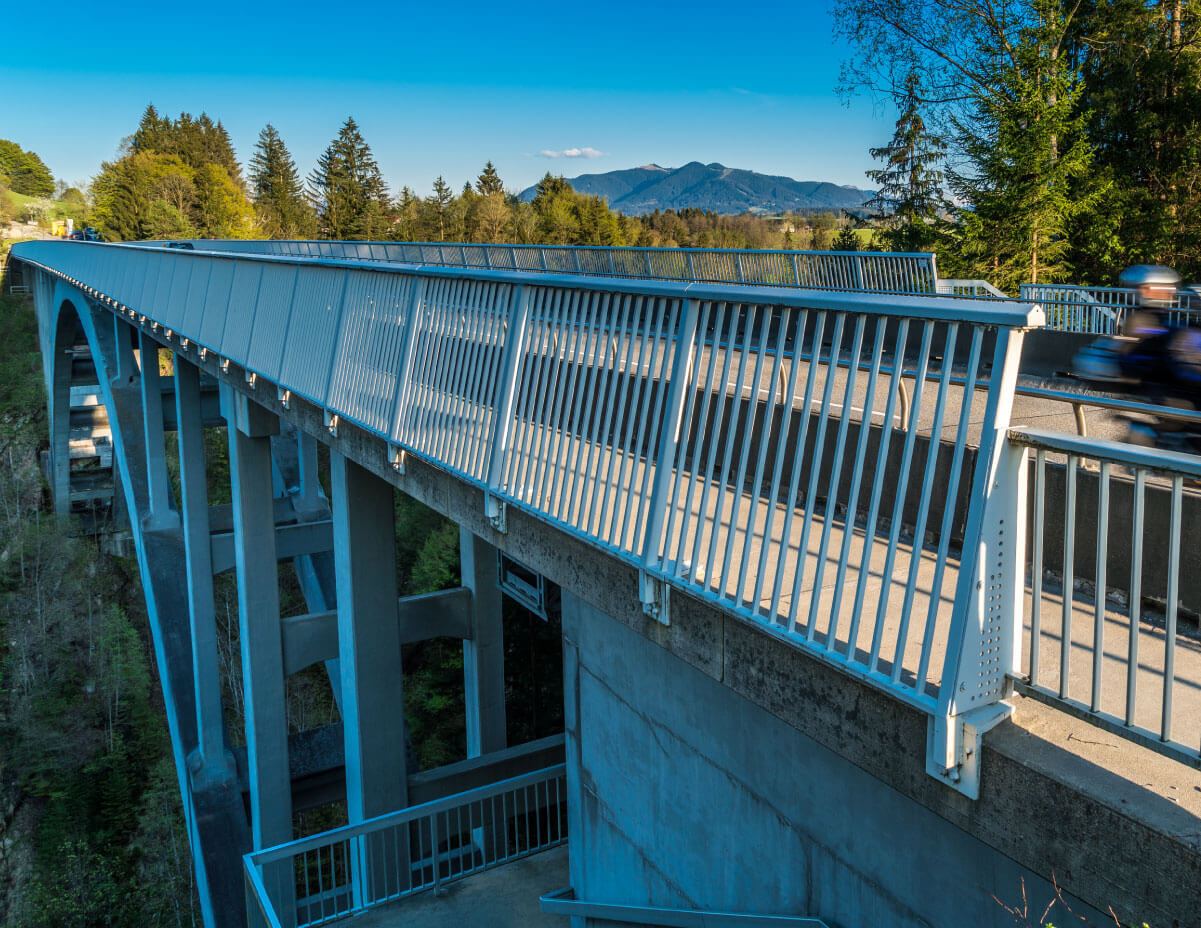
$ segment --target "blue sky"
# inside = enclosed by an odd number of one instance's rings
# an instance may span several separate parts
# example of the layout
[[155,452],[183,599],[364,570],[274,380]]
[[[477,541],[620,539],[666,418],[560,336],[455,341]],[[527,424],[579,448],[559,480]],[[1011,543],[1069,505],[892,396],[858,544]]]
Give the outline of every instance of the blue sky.
[[237,3],[127,2],[112,4],[51,2],[6,4],[4,52],[0,60],[0,135],[40,154],[58,178],[86,182],[134,128],[147,101],[166,114],[206,112],[226,125],[241,160],[247,162],[259,131],[268,120],[277,127],[304,175],[344,121],[353,114],[394,192],[406,183],[425,195],[439,173],[457,189],[491,158],[510,190],[527,187],[549,170],[569,176],[655,163],[675,167],[693,159],[797,178],[866,186],[867,149],[888,139],[896,114],[861,98],[844,107],[834,92],[842,50],[833,43],[827,0],[736,4],[710,2],[498,3],[469,2]]

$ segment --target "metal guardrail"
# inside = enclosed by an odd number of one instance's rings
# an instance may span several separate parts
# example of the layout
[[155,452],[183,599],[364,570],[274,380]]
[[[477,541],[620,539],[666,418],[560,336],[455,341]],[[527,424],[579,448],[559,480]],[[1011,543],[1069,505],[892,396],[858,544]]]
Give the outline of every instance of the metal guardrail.
[[[1137,290],[1129,288],[1097,287],[1057,284],[1048,285],[1021,284],[1019,299],[1024,302],[1037,303],[1043,307],[1046,317],[1045,327],[1061,331],[1098,334],[1118,334],[1121,330],[1127,311],[1137,305]],[[1185,289],[1177,292],[1168,314],[1173,324],[1182,324],[1193,319],[1201,307],[1195,294]]]
[[563,274],[721,283],[736,283],[816,289],[855,290],[923,294],[936,293],[937,272],[934,254],[925,253],[840,252],[573,246],[502,245],[442,243],[247,240],[191,240],[186,243],[196,250],[340,259],[496,270],[515,270]]
[[[1183,546],[1185,484],[1201,480],[1201,457],[1113,442],[1023,428],[1009,430],[1008,468],[1024,471],[1033,452],[1034,476],[1030,504],[1018,507],[1017,533],[1032,538],[1021,678],[1022,690],[1169,755],[1201,767],[1201,641],[1182,634],[1178,623]],[[1132,526],[1129,537],[1119,537],[1109,526],[1119,515]],[[1048,493],[1050,468],[1063,483],[1063,495]],[[1147,570],[1152,558],[1166,558],[1166,573]],[[1194,513],[1199,502],[1194,490],[1186,495]],[[1090,573],[1093,581],[1078,582],[1079,573]],[[1006,482],[1016,484],[1019,478],[1014,472]],[[1058,549],[1048,558],[1047,546]]]
[[1005,293],[987,281],[980,279],[965,279],[941,278],[936,281],[936,292],[945,295],[965,297],[973,297],[993,299],[1009,299]]
[[563,844],[567,837],[565,765],[559,765],[244,856],[248,928],[307,928],[402,899]]

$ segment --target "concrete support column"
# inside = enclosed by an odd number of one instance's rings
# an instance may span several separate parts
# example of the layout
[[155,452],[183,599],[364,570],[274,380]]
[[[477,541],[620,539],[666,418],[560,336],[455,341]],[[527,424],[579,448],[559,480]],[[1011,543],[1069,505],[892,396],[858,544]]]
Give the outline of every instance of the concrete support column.
[[[407,790],[400,633],[398,624],[393,491],[391,485],[336,452],[331,452],[331,479],[335,550],[338,629],[348,817],[351,823],[408,806]],[[386,833],[352,845],[353,890],[360,905],[409,887],[410,872],[407,842],[389,841]]]
[[507,745],[505,695],[502,596],[497,584],[497,549],[465,528],[460,527],[461,583],[472,590],[472,636],[463,642],[467,755],[473,757],[504,749]]
[[298,428],[296,435],[298,450],[298,462],[299,492],[296,499],[296,508],[302,519],[311,514],[323,512],[322,492],[318,475],[318,459],[316,439]]
[[331,466],[338,623],[348,814],[351,822],[403,808],[407,805],[400,634],[398,626],[393,486],[337,453],[331,451]]
[[[193,363],[175,355],[175,391],[180,467],[181,499],[189,607],[198,744],[196,757],[188,759],[194,778],[194,789],[222,785],[233,776],[232,763],[225,750],[223,731],[219,663],[216,633],[203,429],[200,406],[199,370]],[[143,354],[143,370],[152,367],[157,375],[156,352]],[[144,381],[158,381],[156,377],[144,377]]]
[[171,529],[179,525],[178,514],[171,509],[168,476],[166,466],[162,406],[162,395],[159,368],[158,344],[144,332],[139,332],[139,355],[143,421],[147,460],[148,503],[149,511],[145,516],[144,525],[149,530]]
[[221,385],[222,410],[228,426],[240,632],[253,845],[256,850],[292,840],[292,814],[283,659],[277,570],[270,436],[279,431],[279,419],[248,398]]
[[114,386],[123,387],[131,385],[134,381],[138,373],[133,351],[133,339],[135,330],[118,315],[113,315],[115,359],[114,368],[111,372],[111,382]]

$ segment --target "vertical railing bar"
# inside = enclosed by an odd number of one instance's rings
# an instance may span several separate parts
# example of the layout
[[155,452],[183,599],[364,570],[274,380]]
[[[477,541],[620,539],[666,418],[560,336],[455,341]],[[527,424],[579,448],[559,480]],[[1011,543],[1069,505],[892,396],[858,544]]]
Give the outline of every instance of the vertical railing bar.
[[[673,466],[675,477],[672,481],[672,490],[668,504],[668,516],[664,536],[663,561],[675,560],[671,575],[679,576],[679,545],[673,546],[671,542],[675,531],[681,495],[686,479],[688,484],[689,498],[696,481],[688,476],[693,473],[687,469],[688,447],[688,438],[694,434],[691,430],[696,408],[697,386],[697,370],[700,365],[708,322],[714,305],[712,301],[702,301],[700,315],[692,335],[693,347],[689,354],[688,376],[686,390],[686,404],[679,421]],[[687,511],[681,517],[681,545],[689,521]],[[695,434],[698,448],[705,424],[702,419]],[[673,380],[680,375],[673,370]],[[674,548],[676,557],[671,556]]]
[[[658,299],[644,296],[639,305],[638,324],[641,331],[634,372],[627,375],[627,382],[636,379],[640,382],[639,392],[632,400],[642,408],[637,416],[627,416],[625,439],[621,451],[621,459],[614,496],[614,514],[615,532],[611,529],[608,543],[623,551],[630,508],[629,491],[625,489],[627,472],[630,478],[630,488],[634,483],[634,474],[641,444],[641,437],[638,445],[632,445],[637,422],[639,436],[643,435],[645,410],[649,401],[650,385],[643,382],[643,365],[647,367],[646,381],[650,378],[651,359],[654,350],[650,321],[654,314]],[[626,505],[620,506],[623,490],[626,494]],[[628,409],[623,396],[622,409]]]
[[[614,409],[617,417],[614,432],[614,441],[610,442],[605,488],[597,534],[606,544],[612,544],[619,517],[616,503],[622,496],[626,459],[626,449],[630,443],[633,426],[633,417],[627,414],[632,381],[640,375],[642,355],[646,339],[646,329],[642,326],[642,338],[638,337],[637,329],[643,316],[646,299],[640,296],[628,297],[630,331],[623,334],[623,349],[619,356],[624,365],[624,373],[618,369],[621,380],[619,399]],[[616,440],[624,433],[624,441]],[[623,419],[625,427],[623,432],[621,426]]]
[[493,320],[508,309],[511,300],[498,297],[502,292],[509,296],[507,287],[491,284],[481,306],[475,312],[477,319],[473,350],[469,364],[470,375],[463,387],[457,408],[463,426],[457,430],[456,451],[452,464],[455,469],[474,478],[486,478],[490,460],[486,455],[482,461],[478,454],[477,439],[485,431],[488,406],[482,399],[482,395],[490,392],[498,352],[493,342],[494,334]]
[[[693,523],[692,506],[697,484],[702,478],[699,467],[706,436],[711,434],[707,424],[711,398],[714,393],[714,383],[720,347],[720,333],[723,311],[729,313],[729,304],[714,303],[710,306],[715,307],[712,340],[707,340],[708,324],[701,328],[701,345],[708,341],[709,347],[709,361],[707,367],[698,422],[698,429],[693,449],[686,496],[679,540],[676,550],[677,565],[683,561],[686,540],[690,533],[689,528]],[[685,575],[690,584],[696,582],[697,565],[695,549],[702,533],[705,520],[703,507],[695,520],[700,526],[691,532],[694,540],[691,556]],[[703,477],[707,489],[710,471],[706,471]],[[714,414],[720,417],[724,400]],[[716,435],[710,439],[711,457]]]
[[[754,427],[764,359],[766,352],[772,314],[770,306],[762,312],[755,361],[750,383],[750,393],[746,418],[743,428],[745,439],[740,444],[738,466],[733,488],[731,513],[718,590],[724,592],[727,588],[737,532],[737,524],[742,497],[744,493],[748,454],[751,445],[750,434]],[[745,555],[741,560],[738,585],[733,600],[737,606],[742,589],[742,578],[745,574]],[[748,548],[750,535],[753,530],[753,516],[744,530]],[[761,437],[760,441],[761,449],[765,442]]]
[[1069,679],[1072,621],[1072,611],[1074,600],[1074,560],[1077,470],[1078,456],[1069,454],[1067,460],[1066,483],[1064,548],[1062,601],[1060,673],[1059,696],[1066,699],[1069,692]]
[[556,434],[548,451],[548,467],[552,482],[552,494],[547,507],[547,514],[557,519],[564,497],[565,470],[564,459],[565,452],[569,455],[574,418],[565,418],[570,408],[577,411],[582,397],[578,390],[582,360],[580,348],[582,342],[586,345],[592,336],[587,323],[596,292],[576,291],[577,297],[573,302],[572,316],[566,340],[567,356],[565,361],[566,369],[560,381],[560,387],[557,391],[559,404],[555,411]]
[[[615,402],[619,382],[623,381],[621,362],[625,355],[617,350],[618,338],[628,351],[629,338],[626,331],[632,299],[629,294],[620,295],[619,321],[616,329],[610,329],[605,341],[604,350],[607,361],[611,366],[608,377],[603,418],[599,418],[594,445],[589,457],[588,472],[595,475],[602,459],[608,455],[604,468],[604,487],[597,486],[592,493],[587,494],[588,513],[587,534],[600,537],[604,507],[613,473],[613,449],[615,444],[609,437],[614,433],[618,407]],[[620,421],[616,421],[616,429],[620,431]]]
[[[482,476],[491,489],[498,489],[494,481],[500,479],[511,435],[513,394],[516,378],[516,367],[512,379],[507,377],[507,355],[512,354],[516,364],[520,364],[520,350],[509,350],[509,339],[517,338],[519,345],[524,344],[524,322],[519,317],[520,303],[529,298],[522,296],[523,287],[519,285],[510,288],[511,299],[504,306],[489,314],[490,320],[486,330],[489,362],[481,386],[491,400],[491,419],[486,421],[485,397],[476,397],[481,419],[474,430],[473,438],[468,448],[468,459],[486,461]],[[496,471],[492,470],[493,453],[497,444],[501,445]]]
[[[483,341],[483,313],[469,304],[462,308],[463,319],[457,335],[450,345],[451,357],[459,363],[453,364],[444,387],[447,397],[444,408],[438,456],[450,469],[463,470],[460,465],[464,426],[455,424],[461,422],[472,392],[471,387],[477,381],[482,368],[481,355],[485,347]],[[475,303],[478,297],[481,304],[487,305],[491,285],[478,283],[467,287],[466,304]]]
[[[655,478],[660,459],[651,460],[650,449],[656,435],[660,434],[661,419],[667,415],[666,405],[669,388],[663,385],[669,376],[668,359],[677,357],[674,352],[669,353],[667,347],[670,343],[673,333],[679,333],[680,313],[686,310],[695,317],[695,310],[691,301],[673,299],[666,302],[671,312],[659,314],[660,322],[647,376],[652,387],[645,398],[650,415],[649,430],[644,433],[640,429],[639,448],[646,448],[646,457],[637,503],[638,510],[630,542],[631,550],[637,550],[640,544],[637,534],[639,525],[644,527],[644,541]],[[683,350],[689,353],[695,340],[694,317],[688,330],[689,336],[687,345]],[[670,471],[667,476],[670,481]]]
[[[412,438],[414,446],[429,454],[429,443],[427,439],[435,385],[440,370],[449,315],[444,309],[429,307],[430,322],[424,334],[424,349],[422,353],[421,377],[414,377],[414,387],[412,395],[414,410],[414,420],[412,424]],[[448,288],[453,288],[458,282],[453,280]],[[418,374],[415,366],[414,373]]]
[[848,658],[854,655],[858,638],[867,583],[870,573],[870,563],[875,544],[876,529],[891,439],[894,431],[895,413],[903,371],[904,357],[908,341],[910,319],[901,318],[894,344],[892,372],[889,378],[887,397],[882,425],[880,445],[877,450],[875,472],[865,527],[864,542],[856,577],[856,592],[849,635]]
[[1132,537],[1131,576],[1129,607],[1129,620],[1130,624],[1125,725],[1130,726],[1135,723],[1141,613],[1143,544],[1145,493],[1147,471],[1140,466],[1135,473]]
[[[825,573],[825,565],[829,550],[846,452],[846,439],[849,429],[855,392],[862,355],[863,334],[866,322],[866,314],[856,313],[855,329],[853,333],[850,360],[843,392],[843,400],[827,492],[826,504],[814,576],[813,594],[807,619],[809,641],[814,640]],[[831,651],[836,641],[838,602],[831,602],[827,624],[826,651]],[[844,524],[844,535],[853,530],[853,513],[848,512],[847,520]],[[839,358],[834,355],[835,364]]]
[[1036,452],[1035,463],[1035,491],[1034,504],[1031,615],[1030,677],[1031,685],[1038,687],[1040,673],[1042,592],[1043,578],[1046,482],[1046,449],[1039,448]]
[[[861,487],[867,445],[870,434],[886,327],[884,319],[876,319],[876,332],[872,349],[870,370],[865,392],[851,485],[849,489],[846,516],[832,603],[832,610],[829,625],[831,630],[827,642],[827,650],[832,650],[836,645],[846,573],[848,567]],[[847,659],[853,660],[855,656],[855,641],[848,638]],[[854,615],[851,622],[854,628]]]
[[[796,383],[800,367],[804,333],[808,317],[808,309],[801,309],[799,316],[788,314],[787,323],[780,326],[782,331],[796,320],[793,330],[793,347],[786,386],[776,402],[780,409],[779,439],[774,460],[770,488],[766,506],[766,517],[763,538],[752,601],[760,605],[767,572],[767,562],[774,526],[776,511],[779,505],[780,485],[784,460],[789,448],[788,437],[792,422]],[[781,541],[781,557],[787,551],[787,538]],[[774,614],[768,614],[767,621],[775,623]],[[783,356],[785,352],[782,346],[778,353]]]
[[585,294],[578,290],[571,290],[566,304],[563,324],[558,334],[556,354],[557,363],[552,383],[554,396],[552,409],[549,416],[546,442],[538,454],[540,467],[536,483],[541,488],[543,503],[540,509],[549,515],[553,512],[560,479],[558,452],[567,429],[563,419],[564,408],[569,401],[575,366],[572,360],[575,352],[575,342],[581,330],[579,311]]
[[[877,607],[869,667],[872,672],[877,671],[884,626],[884,620],[890,598],[893,581],[892,575],[903,512],[904,503],[908,493],[910,468],[923,399],[926,391],[925,386],[933,327],[933,323],[928,321],[924,323],[918,363],[915,375],[915,396],[908,421],[905,425],[906,437],[903,446],[901,468],[897,482],[885,562],[881,575],[881,586]],[[898,367],[903,364],[903,358],[897,358]],[[894,654],[894,662],[900,658]]]
[[529,465],[531,470],[528,489],[532,489],[536,497],[528,502],[540,511],[546,496],[542,481],[546,457],[545,450],[549,445],[554,423],[549,407],[554,401],[551,397],[557,381],[561,354],[561,337],[572,300],[576,294],[568,291],[558,290],[547,328],[547,336],[540,369],[536,413],[537,427],[535,431]]
[[[716,534],[717,521],[707,518],[709,499],[714,481],[714,470],[717,460],[717,452],[724,422],[728,393],[729,377],[740,313],[735,304],[727,303],[725,309],[728,319],[726,343],[723,356],[720,381],[713,392],[715,397],[716,408],[704,475],[704,482],[698,509],[698,520],[702,528],[695,532],[691,555],[690,582],[694,582],[701,562],[700,549],[704,542],[704,527],[707,523],[711,531],[710,546]],[[703,583],[706,589],[710,584],[711,558],[704,562],[705,572]],[[715,331],[715,341],[719,337]]]
[[[781,548],[773,583],[773,596],[769,614],[770,621],[774,624],[784,624],[789,633],[793,631],[790,623],[794,605],[790,594],[788,615],[783,623],[778,622],[780,601],[784,580],[784,571],[791,545],[791,529],[798,501],[797,497],[808,434],[811,408],[820,364],[820,353],[823,342],[827,311],[820,311],[816,314],[809,358],[806,364],[806,385],[800,412],[800,421],[793,459],[781,543]],[[807,550],[806,538],[802,537],[798,545],[798,570],[802,570]],[[803,344],[803,329],[798,332],[793,360],[794,365],[800,361]],[[817,465],[810,457],[810,467]],[[789,397],[790,406],[794,397]]]
[[[730,465],[738,429],[751,339],[760,309],[759,305],[753,304],[749,308],[742,304],[744,314],[737,372],[735,376],[734,391],[729,401],[731,407],[730,420],[717,483],[718,490],[706,562],[707,568],[706,587],[710,586],[719,543],[719,529],[722,524],[727,496],[733,495],[731,524],[736,516],[741,488],[736,488],[732,495],[728,485]],[[715,591],[718,597],[724,597],[724,585],[727,574],[727,565],[723,563]],[[722,385],[723,395],[728,389],[728,381]]]
[[470,351],[464,344],[469,312],[461,305],[468,302],[475,287],[474,282],[460,280],[452,292],[447,320],[438,348],[438,355],[435,364],[436,375],[431,385],[434,398],[428,406],[426,428],[430,433],[427,447],[433,457],[445,466],[449,463],[446,456],[446,440],[450,431],[449,422],[455,399],[453,387],[459,374],[467,367],[466,359],[462,357],[465,348]]
[[[744,548],[736,591],[736,602],[745,599],[747,571],[751,557],[749,540],[754,532],[759,503],[763,495],[763,480],[767,457],[768,441],[781,406],[781,399],[778,395],[777,383],[780,379],[787,333],[792,316],[791,308],[783,306],[779,319],[772,366],[768,381],[768,395],[764,404],[763,433],[760,438],[746,531],[747,542]],[[755,588],[751,601],[753,612],[758,615],[761,603],[759,594],[762,584],[761,572],[765,553],[770,546],[771,536],[771,515],[775,504],[773,496],[766,501],[765,528],[760,539],[760,555],[755,580]],[[786,431],[782,434],[777,431],[777,458],[787,439]],[[782,414],[785,430],[790,417]],[[758,401],[758,378],[756,378],[756,405]]]
[[573,416],[578,433],[574,450],[568,465],[569,477],[566,491],[567,509],[562,521],[579,528],[584,528],[586,499],[589,495],[586,482],[593,472],[583,470],[582,465],[591,453],[592,445],[585,421],[590,419],[594,431],[599,412],[595,399],[600,393],[608,340],[604,323],[613,297],[610,293],[596,292],[593,298],[585,360],[585,375],[580,394],[590,399],[586,407],[577,406]]
[[506,382],[515,384],[520,381],[516,394],[511,400],[513,412],[502,425],[511,432],[501,464],[500,487],[513,499],[523,499],[529,462],[528,450],[536,427],[534,423],[535,403],[542,345],[546,329],[543,310],[552,293],[544,287],[535,288],[532,294],[523,286],[523,295],[518,304],[518,317],[522,319],[522,343],[519,351],[513,340],[515,334],[511,332],[506,336],[508,350],[517,355],[511,362],[518,373],[511,378],[506,373]]
[[[911,614],[924,546],[924,538],[937,467],[950,377],[953,365],[958,333],[958,322],[950,322],[948,326],[935,405],[928,446],[925,473],[922,480],[918,516],[914,529],[909,568],[894,651],[896,658],[893,663],[891,678],[894,685],[899,684],[911,621]],[[965,391],[961,397],[960,420],[970,419],[972,395]],[[919,678],[915,683],[919,693],[923,688],[923,681]],[[931,588],[931,600],[937,599],[937,588]],[[953,483],[948,489],[954,494]],[[912,426],[916,431],[916,421]]]
[[[803,590],[807,562],[809,534],[817,502],[816,493],[822,467],[832,397],[843,347],[844,329],[847,313],[839,311],[835,316],[835,323],[827,363],[817,430],[810,459],[810,470],[805,497],[805,508],[800,539],[800,551],[792,590],[788,623],[789,632],[794,631],[799,607],[799,598]],[[815,627],[807,623],[806,641],[812,643],[814,639]],[[815,587],[811,592],[811,605],[814,598],[820,598],[820,589]],[[815,362],[820,363],[820,357],[815,357]]]
[[1106,604],[1107,575],[1107,551],[1109,512],[1110,478],[1111,463],[1103,460],[1100,467],[1098,490],[1097,560],[1095,569],[1096,589],[1094,613],[1092,687],[1090,706],[1092,712],[1099,712],[1101,705],[1102,667],[1104,656],[1104,628]]
[[1163,692],[1161,722],[1161,740],[1166,743],[1171,739],[1175,657],[1177,630],[1180,558],[1180,548],[1182,532],[1181,514],[1182,504],[1183,477],[1175,474],[1172,478],[1167,595],[1165,622],[1165,648]]
[[916,684],[920,693],[925,684],[933,649],[934,633],[937,625],[938,607],[948,553],[953,520],[971,419],[971,401],[975,394],[979,360],[983,338],[983,329],[979,326],[973,326],[967,370],[962,390],[962,401],[948,485],[949,491],[944,507],[926,623]]

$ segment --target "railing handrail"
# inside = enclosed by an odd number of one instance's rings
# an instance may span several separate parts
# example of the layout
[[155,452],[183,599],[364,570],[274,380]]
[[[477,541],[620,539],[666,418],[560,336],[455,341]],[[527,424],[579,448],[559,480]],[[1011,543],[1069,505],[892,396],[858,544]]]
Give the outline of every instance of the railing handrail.
[[[889,316],[1031,329],[1042,325],[1042,310],[1036,305],[1009,300],[992,300],[903,293],[807,288],[795,288],[636,278],[614,278],[544,272],[532,279],[524,270],[420,264],[385,263],[349,258],[334,258],[192,250],[168,250],[138,243],[52,242],[41,241],[15,244],[20,260],[56,274],[56,269],[38,259],[28,246],[55,247],[104,248],[172,255],[172,259],[191,260],[250,261],[282,265],[370,270],[376,273],[473,280],[526,285],[572,287],[590,291],[681,298],[722,303],[755,304],[834,311],[867,311]],[[203,340],[188,336],[199,345]]]
[[[395,241],[378,239],[364,240],[330,239],[315,240],[297,239],[227,239],[222,241],[245,243],[252,246],[256,243],[302,244],[408,247],[512,249],[608,252],[680,254],[721,254],[744,255],[754,254],[790,256],[897,257],[929,259],[933,252],[890,252],[781,249],[756,249],[648,246],[564,245],[542,244]],[[203,244],[215,240],[201,239],[165,239],[113,244],[135,244],[165,246],[168,242],[186,241],[192,244]],[[75,244],[96,244],[91,243],[72,240]]]
[[545,781],[564,774],[567,767],[562,763],[446,797],[329,830],[315,835],[243,855],[248,866],[260,866],[290,857],[302,852],[325,846],[336,841],[365,835],[390,827],[406,823],[479,800],[487,799],[505,792]]
[[1176,473],[1193,478],[1201,478],[1201,457],[1165,449],[1153,448],[1104,439],[1061,433],[1030,427],[1011,427],[1007,433],[1010,441],[1032,448],[1084,457],[1101,459],[1131,467]]

